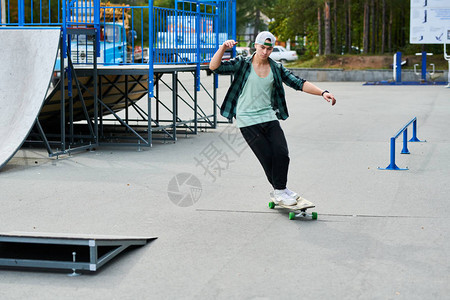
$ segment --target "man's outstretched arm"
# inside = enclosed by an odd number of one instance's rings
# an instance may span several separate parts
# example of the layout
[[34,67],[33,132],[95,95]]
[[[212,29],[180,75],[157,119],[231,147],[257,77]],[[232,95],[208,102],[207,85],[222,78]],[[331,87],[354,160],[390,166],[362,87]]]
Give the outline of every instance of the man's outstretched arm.
[[321,95],[326,101],[331,102],[332,106],[336,104],[336,100],[334,96],[329,92],[325,90],[325,91],[321,89],[313,84],[307,81],[305,82],[304,82],[302,90],[307,93],[314,95]]

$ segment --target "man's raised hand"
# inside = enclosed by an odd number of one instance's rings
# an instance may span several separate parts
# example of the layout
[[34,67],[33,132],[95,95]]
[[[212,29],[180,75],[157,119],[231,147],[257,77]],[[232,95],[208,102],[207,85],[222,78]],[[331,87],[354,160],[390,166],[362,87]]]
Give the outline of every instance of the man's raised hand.
[[232,40],[228,40],[223,43],[223,47],[226,49],[224,50],[229,49],[230,49],[234,47],[237,43],[236,41]]

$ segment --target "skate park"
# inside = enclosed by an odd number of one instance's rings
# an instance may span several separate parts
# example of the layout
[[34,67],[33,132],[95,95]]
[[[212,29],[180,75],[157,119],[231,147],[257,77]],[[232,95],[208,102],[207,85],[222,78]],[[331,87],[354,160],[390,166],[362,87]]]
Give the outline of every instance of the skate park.
[[[289,185],[316,204],[319,220],[289,220],[286,212],[267,208],[269,187],[253,154],[246,148],[232,124],[223,123],[219,116],[217,128],[199,128],[196,135],[188,128],[168,132],[177,134],[176,141],[168,137],[153,141],[152,147],[124,146],[120,143],[87,146],[85,150],[50,156],[45,146],[21,147],[0,170],[2,232],[54,233],[84,235],[159,237],[143,246],[125,252],[95,273],[83,272],[83,276],[69,277],[70,269],[57,271],[9,268],[0,268],[2,299],[26,298],[53,299],[81,297],[106,298],[267,299],[292,299],[304,294],[320,299],[335,298],[444,299],[448,295],[449,207],[447,202],[449,170],[449,147],[448,122],[450,91],[442,86],[362,86],[363,82],[317,82],[318,86],[331,90],[339,102],[332,108],[322,99],[286,88],[290,118],[282,123],[289,145],[291,159]],[[413,117],[417,117],[417,137],[424,142],[408,143],[409,154],[400,154],[402,143],[401,135],[396,141],[396,165],[405,171],[378,170],[390,165],[390,139]],[[223,99],[229,84],[229,76],[219,76],[216,101]],[[176,74],[185,86],[195,86],[194,77],[188,71]],[[298,289],[284,287],[277,283],[281,277],[301,282]],[[212,78],[201,72],[199,76],[206,90],[214,90]],[[173,90],[160,90],[161,99],[173,97]],[[211,101],[207,93],[199,93],[197,101]],[[190,107],[180,107],[179,114],[192,115]],[[197,178],[192,184],[183,184],[178,181],[186,178]]]
[[[217,129],[178,139],[177,143],[157,144],[140,152],[119,147],[108,147],[59,159],[49,157],[44,149],[21,149],[1,172],[2,203],[9,208],[2,210],[3,231],[50,232],[115,235],[158,236],[156,241],[127,253],[94,275],[86,274],[76,278],[67,277],[68,272],[44,272],[2,269],[0,282],[5,298],[20,298],[32,294],[38,298],[82,297],[153,298],[225,298],[296,298],[289,289],[278,289],[273,277],[285,276],[307,281],[307,291],[318,298],[343,297],[416,299],[431,296],[437,299],[444,299],[448,292],[448,184],[449,142],[447,133],[448,90],[441,87],[414,87],[407,92],[403,87],[366,87],[359,83],[343,83],[321,82],[338,96],[338,104],[332,108],[320,99],[286,89],[291,117],[283,123],[291,154],[289,185],[301,191],[303,197],[315,202],[319,220],[289,220],[285,212],[271,210],[267,207],[269,188],[253,154],[247,148],[239,157],[223,143],[222,137],[227,128],[224,124]],[[418,120],[418,137],[427,141],[408,145],[411,155],[400,155],[402,141],[398,141],[397,166],[410,168],[405,171],[377,170],[389,165],[389,139],[414,114]],[[174,204],[169,196],[169,182],[180,173],[191,173],[201,181],[201,195],[195,204],[185,207]],[[198,166],[196,160],[212,142],[234,161],[214,179]]]

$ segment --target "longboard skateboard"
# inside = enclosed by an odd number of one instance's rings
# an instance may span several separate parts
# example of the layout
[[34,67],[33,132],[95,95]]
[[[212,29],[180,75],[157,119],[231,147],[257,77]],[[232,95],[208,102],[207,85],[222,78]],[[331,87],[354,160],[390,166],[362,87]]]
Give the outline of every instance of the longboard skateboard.
[[281,204],[277,204],[273,201],[269,202],[269,209],[273,209],[277,206],[279,206],[286,209],[291,210],[289,213],[289,219],[292,220],[296,218],[297,217],[308,217],[314,220],[315,220],[319,217],[318,216],[317,212],[313,212],[309,213],[306,210],[310,208],[314,208],[315,206],[314,204],[307,200],[303,198],[299,197],[297,200],[297,204],[295,205],[288,206],[288,205]]

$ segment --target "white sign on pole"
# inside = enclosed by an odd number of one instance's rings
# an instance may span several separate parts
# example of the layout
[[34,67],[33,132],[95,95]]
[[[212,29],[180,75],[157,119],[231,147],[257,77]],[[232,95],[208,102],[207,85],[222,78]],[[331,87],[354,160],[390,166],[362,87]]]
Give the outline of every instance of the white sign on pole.
[[410,19],[410,44],[439,44],[450,43],[450,0],[411,0]]

